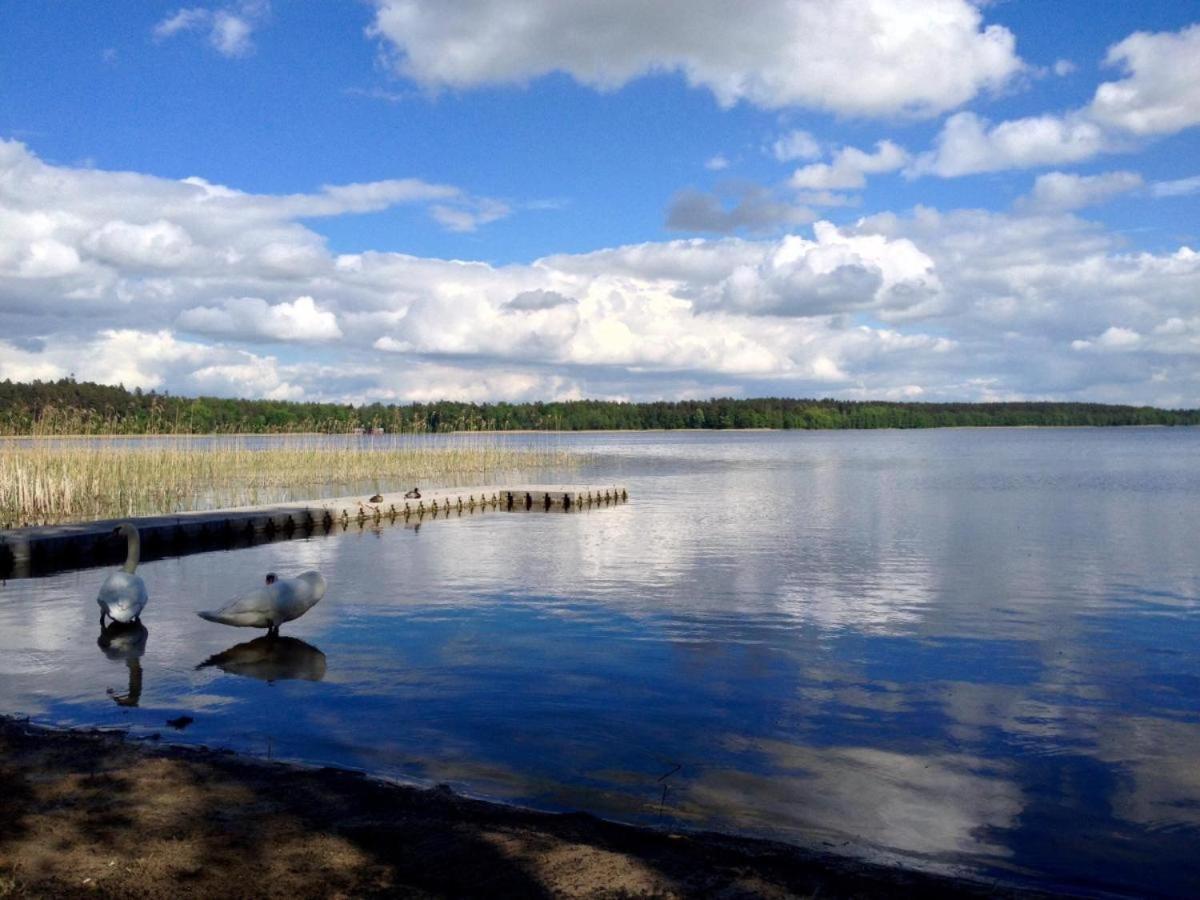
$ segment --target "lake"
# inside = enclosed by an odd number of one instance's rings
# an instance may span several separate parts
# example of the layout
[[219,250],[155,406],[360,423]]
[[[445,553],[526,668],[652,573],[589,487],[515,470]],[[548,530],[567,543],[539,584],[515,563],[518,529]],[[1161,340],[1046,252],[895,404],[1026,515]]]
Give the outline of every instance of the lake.
[[[100,646],[96,594],[105,569],[7,582],[0,592],[0,710],[51,724],[113,726],[265,756],[346,766],[421,784],[446,783],[468,794],[550,810],[579,809],[640,824],[730,831],[906,865],[1042,887],[1184,897],[1200,889],[1200,429],[965,429],[928,431],[584,434],[556,438],[589,454],[585,467],[564,479],[627,484],[629,504],[565,514],[490,513],[157,561],[139,567],[150,592],[145,631]],[[327,576],[329,594],[273,647],[193,615],[258,585],[268,570],[290,575],[312,567]],[[180,731],[166,725],[182,715],[195,720]]]

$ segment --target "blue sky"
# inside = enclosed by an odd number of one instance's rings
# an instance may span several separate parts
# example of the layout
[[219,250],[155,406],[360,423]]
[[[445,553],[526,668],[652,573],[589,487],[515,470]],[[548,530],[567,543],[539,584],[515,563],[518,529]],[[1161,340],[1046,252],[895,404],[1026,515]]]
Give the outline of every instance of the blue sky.
[[0,22],[0,378],[80,376],[181,392],[344,400],[626,398],[780,394],[911,399],[1067,399],[1200,406],[1200,3],[755,0],[737,8],[710,0],[644,5],[627,0],[299,3],[253,1],[218,4],[4,4]]

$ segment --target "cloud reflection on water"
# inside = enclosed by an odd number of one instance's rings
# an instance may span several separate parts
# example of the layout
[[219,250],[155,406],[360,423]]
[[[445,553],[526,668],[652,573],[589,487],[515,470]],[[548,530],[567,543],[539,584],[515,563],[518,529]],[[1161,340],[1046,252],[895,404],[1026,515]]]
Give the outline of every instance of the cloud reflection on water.
[[[94,572],[5,585],[0,600],[1,708],[42,713],[57,721],[159,729],[167,717],[204,711],[181,738],[364,768],[538,806],[575,808],[647,822],[663,821],[764,831],[811,846],[826,842],[989,871],[992,866],[1143,893],[1190,894],[1200,792],[1191,760],[1200,741],[1197,545],[1197,433],[1159,429],[773,435],[608,435],[577,438],[612,447],[596,477],[622,477],[632,488],[630,504],[579,514],[490,514],[439,519],[420,530],[391,527],[146,564],[154,594],[140,710],[100,708],[95,684],[110,682],[114,665],[95,649]],[[320,684],[293,676],[225,678],[193,661],[230,653],[228,631],[195,620],[192,609],[217,605],[273,571],[321,570],[330,592],[294,629],[337,661]],[[1171,491],[1138,488],[1141,475]],[[684,767],[662,784],[667,761]]]
[[[893,851],[945,860],[960,857],[1006,857],[1012,854],[998,830],[1012,829],[1025,803],[1007,763],[961,754],[916,755],[867,747],[813,747],[776,741],[729,738],[730,749],[762,755],[761,772],[713,768],[687,786],[686,803],[702,820],[714,817],[741,826],[752,825],[763,831],[804,831]],[[755,798],[752,806],[745,803],[747,797]]]

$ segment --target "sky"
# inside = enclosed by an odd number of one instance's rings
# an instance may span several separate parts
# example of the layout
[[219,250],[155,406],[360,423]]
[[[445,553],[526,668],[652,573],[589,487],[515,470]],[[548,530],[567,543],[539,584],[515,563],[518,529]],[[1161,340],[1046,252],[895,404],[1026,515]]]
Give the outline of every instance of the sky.
[[247,0],[199,5],[12,1],[0,5],[0,379],[84,379],[174,393],[348,402],[457,400],[648,399],[777,396],[934,401],[1055,400],[1200,407],[1200,0],[1128,3],[1062,0],[495,0]]

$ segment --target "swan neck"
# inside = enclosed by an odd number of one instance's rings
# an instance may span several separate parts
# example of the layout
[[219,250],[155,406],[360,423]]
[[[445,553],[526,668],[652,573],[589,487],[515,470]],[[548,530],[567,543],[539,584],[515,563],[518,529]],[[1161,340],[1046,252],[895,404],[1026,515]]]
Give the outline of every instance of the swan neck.
[[124,530],[127,540],[127,556],[123,568],[124,571],[130,574],[134,573],[140,560],[140,537],[136,529],[130,528]]

